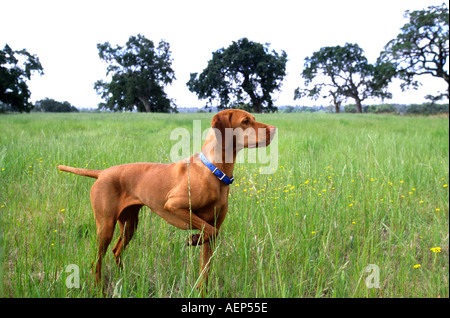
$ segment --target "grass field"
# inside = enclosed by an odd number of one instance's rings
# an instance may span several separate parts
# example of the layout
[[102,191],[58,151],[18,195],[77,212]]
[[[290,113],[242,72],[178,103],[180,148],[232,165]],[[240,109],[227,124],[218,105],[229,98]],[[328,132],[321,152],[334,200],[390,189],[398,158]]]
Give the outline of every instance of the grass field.
[[[234,172],[235,182],[230,189],[230,207],[216,245],[209,284],[209,297],[449,297],[449,119],[440,117],[409,117],[377,115],[325,114],[258,114],[256,119],[278,127],[278,168],[274,174],[260,175],[258,164],[237,164]],[[101,293],[92,282],[91,263],[96,254],[96,230],[89,197],[93,179],[59,172],[57,164],[98,169],[129,162],[170,162],[170,133],[174,128],[183,127],[191,131],[194,119],[202,119],[202,129],[208,128],[212,114],[128,114],[28,114],[0,116],[0,211],[2,274],[2,297],[102,297]],[[120,272],[113,259],[110,246],[103,267],[107,297],[197,297],[199,292],[194,288],[198,275],[199,248],[184,246],[189,233],[172,227],[147,208],[142,208],[137,232],[123,255],[124,270]],[[73,278],[70,264],[78,265],[80,280],[79,289],[65,283]],[[116,228],[114,243],[119,235]]]

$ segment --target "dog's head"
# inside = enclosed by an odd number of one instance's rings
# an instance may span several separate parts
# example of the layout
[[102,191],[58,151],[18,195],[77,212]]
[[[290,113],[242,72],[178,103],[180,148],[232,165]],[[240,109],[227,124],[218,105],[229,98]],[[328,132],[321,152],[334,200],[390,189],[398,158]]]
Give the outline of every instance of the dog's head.
[[276,127],[259,122],[257,122],[252,114],[242,110],[231,109],[220,112],[213,117],[211,125],[214,130],[215,134],[217,140],[222,143],[222,148],[226,151],[231,151],[236,152],[244,148],[249,148],[264,147],[269,145],[274,136],[276,131]]

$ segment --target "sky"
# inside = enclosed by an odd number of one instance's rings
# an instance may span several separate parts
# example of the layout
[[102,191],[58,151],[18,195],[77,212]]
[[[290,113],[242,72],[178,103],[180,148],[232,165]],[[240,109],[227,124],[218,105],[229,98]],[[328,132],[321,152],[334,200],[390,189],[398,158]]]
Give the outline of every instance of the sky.
[[[441,5],[445,0],[295,0],[256,0],[199,1],[189,0],[140,1],[136,0],[118,1],[88,0],[69,1],[31,0],[0,1],[0,50],[6,43],[14,50],[26,49],[30,53],[37,55],[44,69],[44,76],[34,75],[28,83],[32,102],[48,97],[60,101],[67,101],[78,108],[96,108],[101,99],[94,89],[94,83],[98,80],[106,80],[106,65],[98,56],[97,44],[107,42],[113,45],[124,45],[131,35],[142,34],[156,44],[162,39],[170,44],[176,80],[166,88],[168,97],[174,99],[178,107],[203,107],[207,100],[199,100],[186,86],[190,73],[203,71],[213,52],[245,37],[252,41],[271,44],[269,49],[278,51],[285,50],[288,56],[287,73],[280,92],[273,94],[276,106],[293,105],[331,105],[328,99],[311,100],[307,99],[293,100],[294,90],[304,84],[301,75],[305,58],[325,46],[343,45],[347,42],[356,43],[363,49],[370,63],[374,63],[385,45],[399,34],[401,28],[407,21],[403,16],[406,10],[420,10],[432,5]],[[428,75],[417,77],[423,84],[419,90],[400,91],[400,81],[394,80],[389,87],[394,97],[384,102],[403,104],[420,103],[425,102],[424,96],[447,90],[446,82]],[[380,103],[380,99],[366,100],[365,104]]]

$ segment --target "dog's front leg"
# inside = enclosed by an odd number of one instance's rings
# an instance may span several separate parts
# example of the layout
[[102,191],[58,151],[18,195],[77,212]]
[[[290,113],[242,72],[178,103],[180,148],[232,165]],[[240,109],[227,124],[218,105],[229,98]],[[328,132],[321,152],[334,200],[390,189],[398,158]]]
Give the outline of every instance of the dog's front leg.
[[211,257],[213,253],[213,248],[214,242],[208,241],[202,245],[202,248],[200,256],[200,270],[198,284],[197,282],[196,287],[201,293],[201,298],[205,297],[207,282],[208,284],[209,270],[210,272]]
[[194,246],[203,244],[214,238],[218,233],[218,229],[208,223],[204,220],[188,209],[184,208],[179,208],[180,203],[184,202],[182,199],[170,198],[164,206],[164,210],[169,212],[162,215],[165,220],[169,223],[181,229],[192,229],[201,230],[200,234],[192,235],[188,242],[188,245],[192,245]]

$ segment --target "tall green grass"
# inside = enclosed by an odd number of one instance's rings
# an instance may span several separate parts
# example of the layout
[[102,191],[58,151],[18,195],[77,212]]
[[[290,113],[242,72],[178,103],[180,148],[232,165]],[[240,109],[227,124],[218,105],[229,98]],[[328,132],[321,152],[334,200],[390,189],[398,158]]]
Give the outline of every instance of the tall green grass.
[[[278,127],[278,167],[273,175],[258,174],[260,165],[252,163],[237,164],[234,172],[235,182],[230,188],[229,211],[220,233],[213,256],[208,293],[208,297],[449,297],[449,174],[449,119],[445,118],[339,114],[259,114],[256,119]],[[209,126],[212,114],[24,114],[0,116],[0,213],[2,260],[2,297],[102,297],[102,291],[94,286],[90,265],[96,254],[96,230],[89,197],[93,179],[58,172],[57,164],[98,169],[129,162],[170,162],[170,147],[178,141],[169,140],[173,128],[182,127],[192,131],[193,120],[202,119],[202,130]],[[199,248],[184,246],[189,233],[172,227],[147,208],[142,208],[137,232],[123,255],[124,270],[119,272],[110,251],[118,236],[117,229],[103,266],[106,295],[110,297],[198,297],[198,291],[194,288],[198,275]],[[65,283],[71,273],[65,270],[72,263],[80,268],[80,288],[68,288]],[[366,283],[372,273],[365,271],[371,263],[379,267],[379,288],[368,288]],[[429,250],[440,246],[440,253]]]

